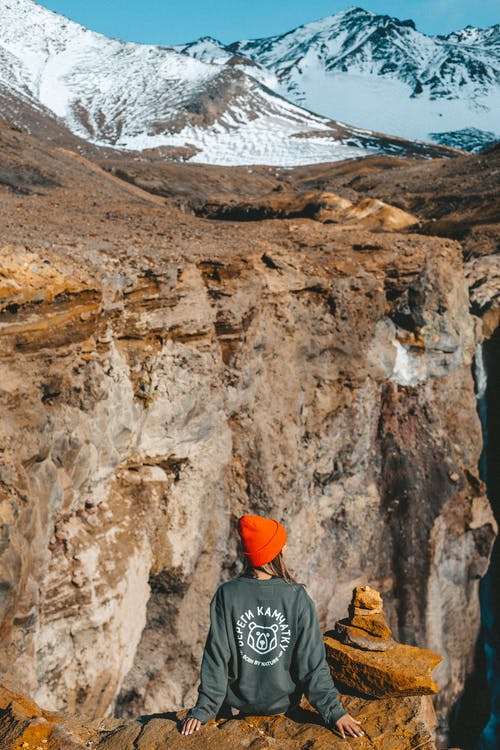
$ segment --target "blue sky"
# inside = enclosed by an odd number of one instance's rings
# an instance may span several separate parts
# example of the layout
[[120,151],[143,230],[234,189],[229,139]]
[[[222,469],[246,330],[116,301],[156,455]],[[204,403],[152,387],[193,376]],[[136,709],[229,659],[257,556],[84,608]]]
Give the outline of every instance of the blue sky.
[[327,16],[354,5],[379,13],[385,13],[403,19],[412,18],[420,31],[429,34],[446,33],[470,25],[485,27],[500,22],[500,0],[374,0],[362,2],[330,0],[241,0],[133,0],[40,0],[39,4],[64,15],[96,31],[125,40],[167,45],[190,41],[201,36],[210,35],[226,43],[240,39],[261,37],[285,32],[301,24]]

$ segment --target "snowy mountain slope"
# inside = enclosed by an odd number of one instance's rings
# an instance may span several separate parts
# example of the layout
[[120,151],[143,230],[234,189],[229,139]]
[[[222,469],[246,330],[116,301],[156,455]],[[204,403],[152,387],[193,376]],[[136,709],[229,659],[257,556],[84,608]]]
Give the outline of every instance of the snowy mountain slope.
[[207,63],[222,65],[236,68],[253,77],[265,86],[276,91],[279,87],[279,82],[277,76],[271,71],[252,60],[250,57],[240,55],[234,52],[229,48],[211,37],[204,37],[187,44],[174,46],[173,49]]
[[286,100],[262,84],[276,79],[263,68],[255,77],[246,73],[258,66],[226,50],[215,42],[204,40],[190,46],[190,55],[173,48],[124,42],[95,33],[28,0],[0,0],[0,86],[24,102],[51,112],[75,134],[94,144],[130,149],[168,147],[181,149],[184,158],[222,164],[263,163],[286,165],[337,160],[375,152],[437,154],[427,145],[418,145],[347,127],[311,113]]
[[[251,162],[275,158],[279,164],[365,154],[364,150],[327,139],[332,129],[324,118],[314,117],[265,90],[252,78],[247,78],[239,71],[205,63],[168,48],[120,42],[92,32],[28,0],[0,0],[0,44],[1,54],[0,83],[26,100],[42,105],[64,120],[73,132],[98,144],[137,149],[166,145],[191,147],[198,159],[223,163],[245,160]],[[314,137],[287,142],[292,134],[313,132]],[[323,130],[326,137],[317,136]]]
[[156,101],[155,111],[161,110],[165,120],[177,116],[180,108],[188,102],[211,81],[221,75],[220,69],[189,59],[169,49],[121,42],[90,31],[27,0],[0,0],[0,45],[7,58],[7,65],[1,66],[0,81],[14,90],[37,101],[65,119],[71,129],[79,134],[116,145],[122,136],[127,139],[145,131],[140,116]]
[[[357,8],[351,8],[340,13],[300,27],[285,34],[268,38],[238,42],[225,47],[211,39],[213,61],[222,65],[232,55],[249,58],[259,66],[247,72],[260,77],[262,67],[275,76],[275,83],[268,81],[267,85],[297,104],[320,114],[381,132],[393,133],[407,138],[439,141],[440,133],[446,134],[446,143],[453,141],[453,132],[465,130],[469,141],[475,131],[490,131],[500,138],[500,24],[484,30],[470,27],[445,36],[429,37],[417,31],[413,22],[382,16]],[[202,54],[198,42],[182,48],[187,53],[207,56],[211,54],[208,46]]]

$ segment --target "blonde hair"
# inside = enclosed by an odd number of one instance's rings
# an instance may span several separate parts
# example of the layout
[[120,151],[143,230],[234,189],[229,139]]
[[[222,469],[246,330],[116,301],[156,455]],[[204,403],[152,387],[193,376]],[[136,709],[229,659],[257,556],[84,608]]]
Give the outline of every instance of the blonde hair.
[[248,560],[246,560],[242,575],[248,575],[252,577],[257,578],[256,571],[261,571],[273,576],[279,577],[289,583],[298,583],[289,570],[284,560],[283,552],[281,550],[272,561],[259,566],[252,566]]

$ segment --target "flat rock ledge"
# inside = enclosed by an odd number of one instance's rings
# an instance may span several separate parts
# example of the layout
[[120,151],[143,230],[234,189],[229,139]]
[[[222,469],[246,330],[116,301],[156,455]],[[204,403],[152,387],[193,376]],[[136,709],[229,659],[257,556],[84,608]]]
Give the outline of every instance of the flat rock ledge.
[[179,731],[184,712],[170,712],[141,716],[135,719],[88,719],[83,716],[69,716],[44,710],[27,698],[4,687],[0,687],[0,747],[5,750],[192,750],[196,748],[223,750],[247,749],[261,750],[339,750],[349,745],[361,750],[437,750],[432,737],[436,720],[432,700],[429,695],[375,699],[369,700],[350,695],[343,695],[342,700],[347,710],[362,721],[366,736],[344,740],[323,726],[318,716],[305,701],[293,717],[247,717],[239,719],[211,721],[197,733],[188,737],[182,736]]
[[388,651],[381,652],[367,651],[362,652],[331,637],[326,637],[325,641],[328,659],[337,682],[348,688],[353,688],[368,696],[381,697],[437,693],[439,687],[432,677],[431,670],[442,660],[439,656],[428,650],[397,643]]

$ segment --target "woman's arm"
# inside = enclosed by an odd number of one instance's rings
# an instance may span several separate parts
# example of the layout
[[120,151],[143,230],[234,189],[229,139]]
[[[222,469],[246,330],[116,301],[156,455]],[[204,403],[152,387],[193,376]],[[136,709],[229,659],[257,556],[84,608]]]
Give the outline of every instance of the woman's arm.
[[229,651],[225,618],[219,589],[213,597],[210,607],[210,629],[206,642],[200,672],[200,682],[197,703],[188,713],[183,726],[182,733],[190,733],[198,729],[200,723],[205,723],[216,715],[223,702],[227,692]]
[[309,701],[322,715],[327,726],[331,728],[336,727],[341,735],[345,737],[345,732],[353,736],[361,736],[363,733],[359,727],[360,723],[348,714],[341,702],[327,663],[325,647],[316,612],[315,605],[307,593],[303,589],[304,605],[298,617],[298,637],[296,647],[296,662],[297,676]]

